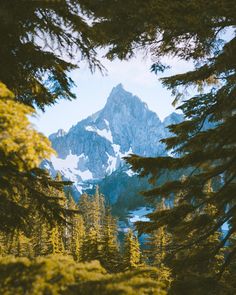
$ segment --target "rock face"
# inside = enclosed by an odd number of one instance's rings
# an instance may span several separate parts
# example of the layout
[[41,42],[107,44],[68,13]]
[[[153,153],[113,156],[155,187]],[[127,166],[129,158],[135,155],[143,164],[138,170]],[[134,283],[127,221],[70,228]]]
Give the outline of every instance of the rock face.
[[[59,171],[64,178],[74,181],[75,185],[80,194],[90,180],[100,180],[118,170],[124,165],[122,157],[131,153],[137,154],[143,156],[149,156],[166,155],[165,146],[159,140],[169,136],[169,132],[166,127],[167,125],[177,123],[183,120],[182,115],[173,113],[162,122],[155,113],[149,110],[146,104],[137,97],[126,91],[120,83],[119,85],[113,88],[107,100],[105,107],[98,112],[81,121],[70,129],[68,133],[60,129],[57,133],[51,135],[49,138],[58,155],[51,158],[51,161],[43,161],[42,166],[49,170],[53,176]],[[122,168],[128,177],[132,177],[132,172],[127,169]]]

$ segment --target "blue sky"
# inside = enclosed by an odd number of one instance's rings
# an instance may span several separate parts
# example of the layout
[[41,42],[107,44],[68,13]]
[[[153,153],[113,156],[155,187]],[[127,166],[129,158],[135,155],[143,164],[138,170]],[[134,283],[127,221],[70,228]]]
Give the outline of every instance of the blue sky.
[[[72,101],[60,100],[55,106],[47,107],[44,113],[39,111],[36,118],[32,118],[32,122],[36,129],[42,132],[47,136],[61,128],[67,131],[73,125],[95,112],[99,110],[104,106],[112,88],[121,82],[126,90],[136,95],[147,104],[150,109],[156,112],[162,120],[169,114],[175,110],[172,105],[173,98],[170,92],[163,87],[155,74],[150,72],[150,67],[153,62],[149,59],[139,56],[128,61],[122,61],[116,60],[111,62],[106,60],[101,61],[108,71],[104,76],[97,70],[93,75],[90,71],[86,63],[81,63],[80,68],[72,72],[71,75],[77,86],[74,90],[77,98]],[[184,72],[191,68],[191,64],[173,59],[164,61],[164,62],[171,65],[171,70],[165,73],[167,75]]]

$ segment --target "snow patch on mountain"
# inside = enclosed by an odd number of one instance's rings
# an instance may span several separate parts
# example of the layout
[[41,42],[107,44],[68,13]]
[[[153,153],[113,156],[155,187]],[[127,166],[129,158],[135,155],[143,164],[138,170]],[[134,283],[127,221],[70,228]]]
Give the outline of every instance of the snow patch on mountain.
[[105,121],[107,126],[106,128],[101,130],[93,126],[86,126],[85,129],[86,130],[88,131],[97,133],[98,135],[106,139],[111,142],[113,142],[113,139],[111,131],[109,128],[109,124],[107,120],[106,121],[104,120]]
[[55,156],[51,156],[51,162],[54,169],[55,170],[60,172],[65,178],[74,182],[78,182],[78,180],[85,181],[93,178],[93,175],[91,171],[87,169],[81,169],[80,164],[80,162],[83,162],[87,160],[87,158],[83,153],[80,155],[73,155],[70,150],[70,152],[64,160]]
[[116,144],[112,144],[113,149],[116,155],[119,155],[120,153],[120,145]]
[[121,146],[116,144],[112,144],[113,149],[117,158],[118,156],[121,160],[123,157],[129,156],[128,155],[133,153],[131,146],[128,151],[124,153],[121,152]]
[[116,170],[117,166],[117,157],[112,156],[107,153],[106,153],[108,157],[108,166],[106,170],[107,173],[110,174],[114,171]]
[[[124,153],[120,152],[121,148],[120,146],[116,144],[112,144],[113,149],[115,154],[115,156],[110,155],[107,153],[106,153],[108,157],[108,166],[106,170],[107,173],[110,174],[116,170],[120,165],[123,158],[133,153],[132,150],[131,146],[128,151]],[[131,176],[131,171],[130,169],[130,172],[127,172],[128,175]],[[134,173],[132,174],[133,176],[134,174]]]

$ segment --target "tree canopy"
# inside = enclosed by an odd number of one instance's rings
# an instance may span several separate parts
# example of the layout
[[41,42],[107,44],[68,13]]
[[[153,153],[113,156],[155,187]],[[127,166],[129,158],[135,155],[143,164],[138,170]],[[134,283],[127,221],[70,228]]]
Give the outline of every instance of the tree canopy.
[[1,57],[0,66],[0,79],[9,89],[15,93],[16,99],[30,106],[37,106],[43,110],[45,105],[50,105],[60,98],[67,99],[76,98],[71,89],[74,84],[72,80],[69,76],[69,72],[78,66],[79,61],[83,60],[87,60],[91,69],[97,66],[100,67],[99,61],[97,60],[92,39],[90,37],[90,28],[80,5],[80,1],[69,0],[53,1],[34,1],[28,0],[22,1],[15,0],[11,1],[1,1],[0,8],[0,41],[1,45],[0,52]]
[[90,28],[80,5],[79,1],[70,0],[54,1],[2,1],[0,5],[0,41],[1,45],[0,52],[1,57],[0,62],[0,132],[0,178],[1,210],[1,230],[9,230],[18,227],[25,230],[30,230],[30,219],[35,210],[46,216],[49,221],[63,221],[67,210],[62,209],[56,198],[64,188],[65,182],[52,179],[47,173],[39,168],[40,161],[49,157],[53,152],[48,139],[33,129],[28,117],[35,114],[33,108],[37,107],[44,110],[45,106],[53,104],[60,98],[71,99],[76,96],[72,93],[73,82],[69,75],[70,71],[77,67],[77,63],[83,59],[87,60],[91,69],[97,66],[100,67],[90,35]]
[[208,2],[201,0],[200,1],[192,0],[185,2],[178,0],[170,1],[158,0],[149,0],[145,1],[137,0],[130,0],[123,2],[122,0],[112,1],[103,0],[99,1],[83,0],[83,4],[94,19],[93,25],[93,29],[97,31],[97,44],[101,46],[108,46],[108,50],[107,57],[112,58],[116,57],[123,58],[127,58],[135,54],[135,49],[147,49],[156,58],[166,55],[172,55],[177,56],[186,60],[192,58],[196,59],[203,58],[216,50],[222,43],[219,37],[221,32],[227,28],[235,25],[235,2],[232,0],[212,1]]
[[32,215],[37,211],[46,216],[49,221],[63,221],[67,210],[64,210],[58,203],[57,198],[65,184],[71,184],[68,182],[58,181],[51,178],[47,172],[37,167],[42,160],[49,157],[53,152],[49,140],[44,136],[32,128],[28,116],[34,113],[33,108],[16,101],[12,92],[7,89],[5,85],[1,83],[0,87],[0,165],[0,204],[2,209],[0,213],[0,230],[9,231],[16,228],[20,228],[29,233]]

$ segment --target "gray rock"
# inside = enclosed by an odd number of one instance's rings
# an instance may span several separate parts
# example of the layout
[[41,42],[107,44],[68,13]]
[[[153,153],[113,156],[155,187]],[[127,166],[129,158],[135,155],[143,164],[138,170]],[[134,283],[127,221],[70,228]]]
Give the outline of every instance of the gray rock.
[[162,122],[159,118],[156,113],[148,109],[147,105],[138,98],[125,90],[121,84],[119,85],[113,88],[107,100],[105,107],[98,112],[81,121],[71,128],[67,133],[61,129],[56,133],[52,134],[49,138],[59,157],[53,157],[50,162],[44,163],[44,167],[54,176],[57,170],[62,174],[64,178],[74,181],[78,190],[81,190],[87,180],[101,179],[115,171],[123,165],[122,157],[131,153],[137,154],[143,156],[159,156],[167,155],[164,144],[159,141],[171,135],[165,126],[177,123],[183,120],[182,114],[173,113]]

